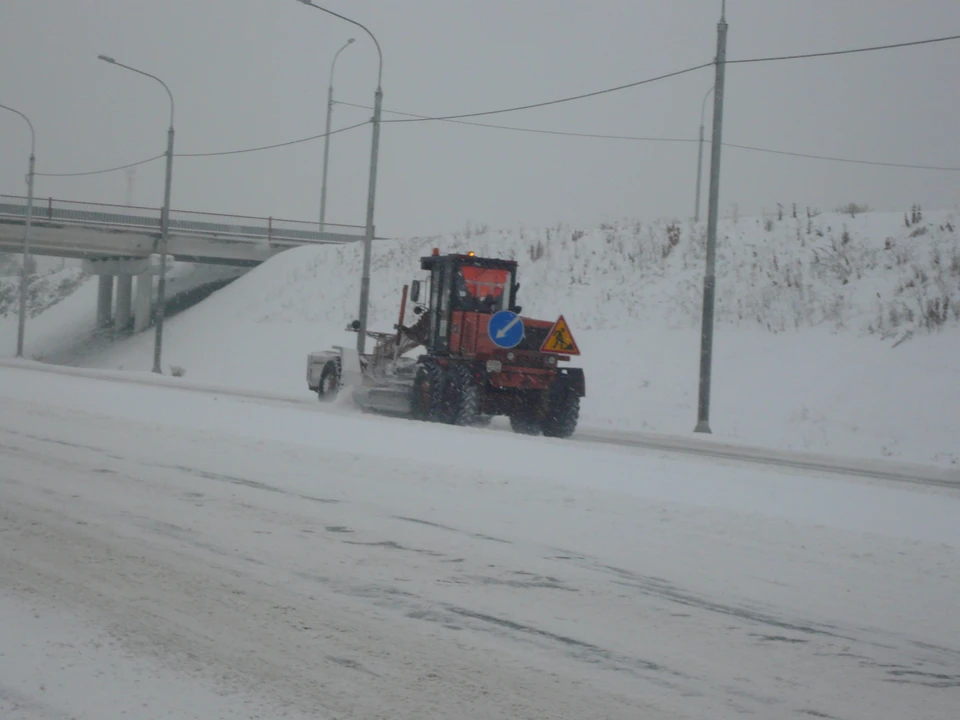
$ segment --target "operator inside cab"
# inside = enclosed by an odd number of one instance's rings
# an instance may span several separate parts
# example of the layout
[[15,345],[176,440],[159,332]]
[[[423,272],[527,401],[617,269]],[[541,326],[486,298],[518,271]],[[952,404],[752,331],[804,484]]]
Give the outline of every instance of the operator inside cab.
[[[453,311],[492,314],[504,309],[509,295],[508,289],[511,275],[508,270],[466,266],[459,266],[454,270],[453,299]],[[409,338],[424,345],[427,343],[433,307],[422,314],[416,323],[409,327],[403,326],[402,331]]]
[[504,309],[504,303],[508,295],[507,288],[509,281],[509,272],[505,270],[466,266],[462,266],[457,269],[455,276],[455,309],[467,312],[475,312],[491,314]]

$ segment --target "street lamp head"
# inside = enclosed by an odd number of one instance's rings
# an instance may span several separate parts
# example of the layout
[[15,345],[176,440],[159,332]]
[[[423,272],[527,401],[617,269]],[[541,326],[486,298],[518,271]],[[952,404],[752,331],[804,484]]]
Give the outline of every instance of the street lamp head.
[[349,38],[347,42],[347,44],[351,44],[355,42],[355,38]]
[[101,54],[99,55],[98,56],[98,60],[99,59],[112,64],[116,64],[116,60],[114,58]]

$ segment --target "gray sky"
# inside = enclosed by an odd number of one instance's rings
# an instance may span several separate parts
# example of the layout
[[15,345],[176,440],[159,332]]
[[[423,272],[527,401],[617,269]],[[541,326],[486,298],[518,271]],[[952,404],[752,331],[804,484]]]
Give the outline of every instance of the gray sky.
[[[177,153],[228,150],[294,139],[323,132],[328,73],[333,54],[350,36],[358,39],[339,59],[334,93],[342,101],[371,105],[376,81],[376,49],[360,29],[290,0],[5,0],[0,7],[0,102],[26,112],[36,125],[38,172],[81,172],[143,159],[164,152],[168,102],[159,84],[96,60],[100,52],[163,78],[176,96]],[[384,51],[384,108],[426,115],[490,110],[597,90],[707,62],[714,57],[720,0],[327,0],[328,7],[365,23],[377,36]],[[377,209],[377,234],[395,236],[461,230],[469,223],[504,228],[568,222],[584,226],[625,217],[692,217],[698,146],[555,137],[432,122],[383,125]],[[724,141],[792,151],[906,163],[960,166],[958,67],[960,42],[847,57],[728,67]],[[951,0],[728,0],[729,59],[830,50],[960,33],[960,3]],[[854,200],[882,209],[956,206],[960,174],[854,166],[724,149],[721,212],[753,213],[794,202],[826,209]],[[315,220],[318,214],[323,142],[318,140],[288,148],[237,156],[174,161],[173,208]],[[564,131],[697,138],[702,96],[714,83],[710,68],[671,80],[579,102],[486,118],[479,121]],[[332,137],[328,222],[364,223],[370,126]],[[37,178],[37,196],[117,203],[125,202],[127,177],[120,172],[89,178]],[[29,138],[25,123],[0,110],[0,193],[23,194]],[[134,203],[159,207],[162,201],[163,162],[137,168]],[[368,119],[370,111],[337,106],[334,128]]]

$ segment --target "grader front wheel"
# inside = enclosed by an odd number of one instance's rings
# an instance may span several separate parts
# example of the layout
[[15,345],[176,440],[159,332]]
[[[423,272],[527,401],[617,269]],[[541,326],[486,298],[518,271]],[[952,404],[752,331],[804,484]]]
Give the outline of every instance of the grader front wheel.
[[411,402],[412,416],[417,419],[431,422],[448,423],[452,417],[451,399],[450,399],[452,380],[449,373],[435,363],[428,363],[419,368],[415,377]]
[[324,366],[321,375],[317,392],[319,398],[321,402],[328,402],[333,400],[338,393],[340,384],[340,364],[338,360],[329,360]]
[[580,407],[580,398],[573,388],[565,383],[559,383],[551,390],[548,398],[546,410],[542,423],[542,432],[545,437],[568,438],[575,432],[578,423]]
[[480,425],[480,386],[468,367],[460,365],[453,370],[452,382],[455,389],[455,394],[452,421],[454,425],[469,427]]

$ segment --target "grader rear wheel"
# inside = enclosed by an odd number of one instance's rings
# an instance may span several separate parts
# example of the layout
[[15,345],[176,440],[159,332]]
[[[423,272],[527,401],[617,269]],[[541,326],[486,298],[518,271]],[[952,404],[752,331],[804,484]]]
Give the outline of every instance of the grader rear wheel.
[[522,413],[510,416],[510,425],[514,433],[528,435],[537,435],[541,432],[540,420],[533,415],[526,413]]

